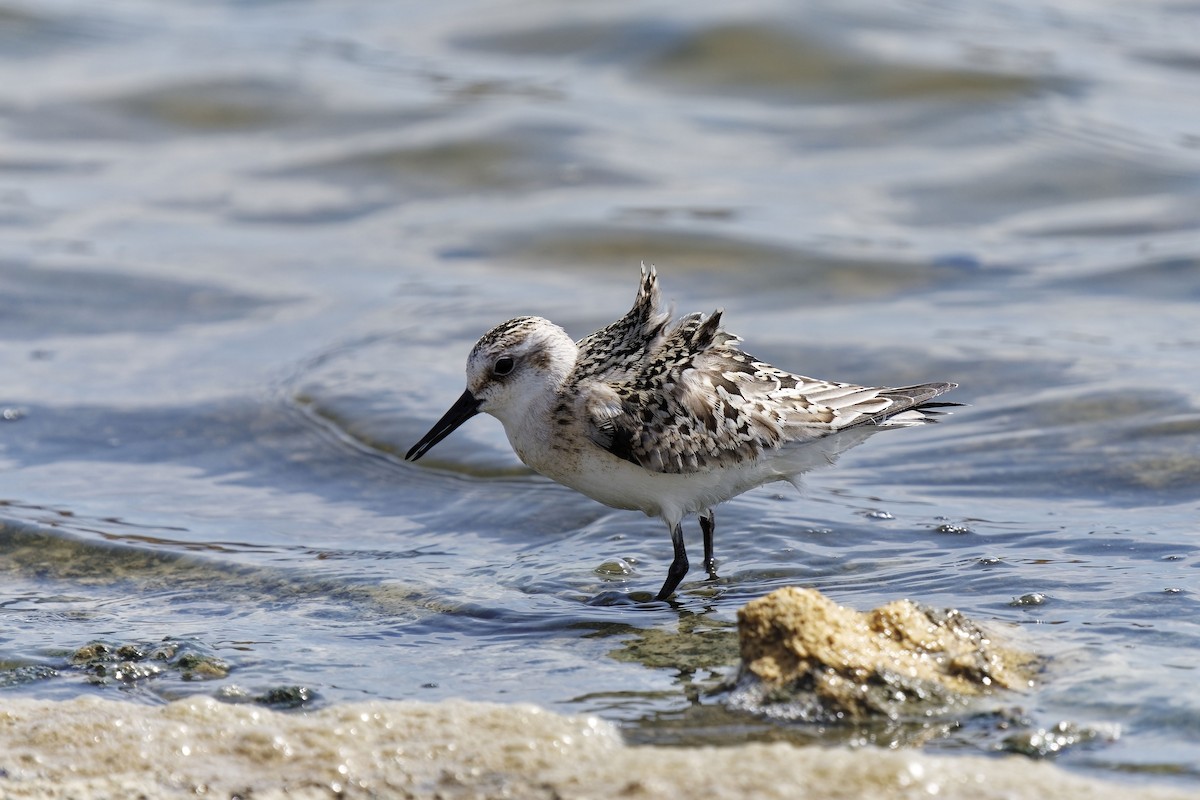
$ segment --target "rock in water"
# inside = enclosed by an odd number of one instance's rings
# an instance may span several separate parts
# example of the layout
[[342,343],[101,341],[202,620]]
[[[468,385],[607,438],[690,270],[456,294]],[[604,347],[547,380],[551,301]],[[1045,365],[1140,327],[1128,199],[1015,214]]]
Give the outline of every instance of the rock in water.
[[937,611],[903,599],[865,613],[841,607],[816,590],[787,587],[749,603],[738,612],[741,671],[731,702],[736,707],[770,716],[816,722],[849,719],[867,719],[881,715],[892,718],[942,715],[996,689],[1029,688],[1036,659],[998,645],[977,625],[955,610]]

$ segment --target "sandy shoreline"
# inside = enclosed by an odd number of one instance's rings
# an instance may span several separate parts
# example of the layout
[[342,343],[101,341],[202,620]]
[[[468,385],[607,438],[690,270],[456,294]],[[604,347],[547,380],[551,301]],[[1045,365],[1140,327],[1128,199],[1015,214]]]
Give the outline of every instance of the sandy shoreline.
[[0,798],[216,797],[269,798],[395,797],[427,798],[566,797],[680,798],[700,792],[705,798],[972,798],[1140,798],[1160,800],[1188,797],[1182,790],[1104,782],[1075,775],[1051,764],[1022,758],[934,757],[916,752],[758,744],[713,748],[668,748],[626,745],[614,726],[595,717],[567,717],[529,705],[502,705],[454,701],[435,703],[370,701],[301,713],[285,713],[198,697],[156,707],[83,697],[61,702],[14,698],[0,705]]

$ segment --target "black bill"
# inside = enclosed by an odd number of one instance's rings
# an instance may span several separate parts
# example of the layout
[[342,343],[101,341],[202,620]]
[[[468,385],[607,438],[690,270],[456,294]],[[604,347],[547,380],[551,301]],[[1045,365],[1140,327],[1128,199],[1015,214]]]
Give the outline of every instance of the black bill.
[[406,460],[414,461],[420,458],[438,443],[465,422],[479,412],[480,402],[467,389],[453,405],[422,439],[409,450],[405,457]]

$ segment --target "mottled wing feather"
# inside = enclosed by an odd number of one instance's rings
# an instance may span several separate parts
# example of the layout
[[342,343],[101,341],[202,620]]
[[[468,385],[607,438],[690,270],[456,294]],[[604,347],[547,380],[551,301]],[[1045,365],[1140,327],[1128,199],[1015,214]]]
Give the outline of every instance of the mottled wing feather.
[[647,351],[658,343],[671,315],[660,308],[661,302],[654,266],[647,268],[643,264],[641,285],[633,307],[620,319],[576,342],[579,352],[572,378],[574,383],[599,377],[610,380],[625,375],[641,361]]
[[[626,378],[588,385],[579,398],[592,441],[615,455],[659,473],[690,473],[752,461],[765,452],[792,443],[814,440],[847,428],[869,424],[889,424],[887,420],[916,408],[954,385],[935,384],[899,389],[874,388],[817,380],[792,374],[755,359],[733,346],[739,339],[719,329],[720,311],[705,318],[697,313],[683,318],[645,353]],[[911,419],[896,424],[915,424],[926,419],[915,411]]]

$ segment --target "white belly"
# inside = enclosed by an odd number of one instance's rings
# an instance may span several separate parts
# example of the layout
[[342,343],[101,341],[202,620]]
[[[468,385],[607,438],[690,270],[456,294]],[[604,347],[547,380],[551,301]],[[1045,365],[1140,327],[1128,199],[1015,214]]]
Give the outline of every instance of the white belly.
[[802,443],[795,442],[765,453],[757,459],[730,466],[680,474],[654,472],[615,456],[578,435],[552,445],[539,437],[509,436],[510,443],[523,462],[540,473],[610,507],[642,511],[651,516],[660,516],[672,526],[686,515],[705,510],[765,483],[782,480],[794,482],[804,472],[833,463],[838,455],[879,430],[879,426],[864,426]]
[[763,483],[788,478],[761,462],[734,468],[722,468],[683,474],[673,474],[652,472],[589,444],[576,453],[552,450],[533,453],[514,448],[525,463],[540,473],[609,507],[643,511],[646,515],[663,517],[671,526],[686,515],[707,509]]

